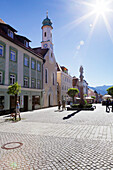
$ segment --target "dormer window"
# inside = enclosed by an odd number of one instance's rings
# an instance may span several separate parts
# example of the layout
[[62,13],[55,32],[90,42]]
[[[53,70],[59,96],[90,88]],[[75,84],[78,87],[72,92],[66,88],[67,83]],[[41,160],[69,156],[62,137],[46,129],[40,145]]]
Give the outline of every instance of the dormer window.
[[29,42],[25,40],[24,39],[24,44],[28,49],[29,45]]
[[13,40],[14,35],[12,31],[10,30],[8,30],[8,36],[12,38]]

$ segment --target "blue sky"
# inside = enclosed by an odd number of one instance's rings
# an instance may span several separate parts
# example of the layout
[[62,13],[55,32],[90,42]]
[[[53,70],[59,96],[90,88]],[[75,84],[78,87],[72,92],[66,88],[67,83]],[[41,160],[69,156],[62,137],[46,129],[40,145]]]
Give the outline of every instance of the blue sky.
[[[54,51],[56,60],[60,65],[64,65],[69,69],[69,73],[73,76],[79,77],[79,68],[82,64],[84,68],[84,77],[90,86],[107,85],[113,85],[113,36],[112,32],[113,26],[113,12],[106,12],[107,23],[108,21],[107,28],[103,18],[101,15],[99,16],[95,26],[94,27],[94,22],[96,15],[96,13],[81,22],[79,18],[83,16],[88,15],[94,8],[89,5],[83,4],[87,2],[88,3],[95,4],[97,0],[31,0],[5,0],[1,1],[0,18],[13,27],[18,31],[18,34],[28,37],[32,42],[30,47],[36,47],[41,45],[40,43],[42,39],[42,32],[41,28],[43,19],[45,19],[47,9],[49,13],[49,17],[53,23],[53,37]],[[113,3],[111,0],[107,0],[111,2],[106,6],[112,10],[113,8]],[[89,36],[91,33],[92,32],[92,36]]]

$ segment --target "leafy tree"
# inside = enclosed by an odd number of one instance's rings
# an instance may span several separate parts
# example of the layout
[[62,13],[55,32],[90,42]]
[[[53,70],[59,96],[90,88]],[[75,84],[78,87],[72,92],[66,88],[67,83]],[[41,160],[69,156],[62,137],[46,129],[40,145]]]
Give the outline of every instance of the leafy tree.
[[85,105],[87,105],[87,100],[84,100]]
[[84,97],[87,97],[87,94],[84,94]]
[[91,98],[95,99],[96,97],[95,96],[91,96]]
[[112,96],[113,99],[113,86],[107,89],[108,94]]
[[71,97],[72,97],[73,102],[74,104],[74,99],[75,95],[79,93],[79,90],[76,88],[70,88],[70,90],[69,88],[67,94]]
[[[19,95],[19,93],[21,93],[21,85],[18,84],[18,82],[15,83],[13,85],[11,85],[8,87],[8,91],[7,92],[8,94],[10,94],[10,95],[15,95],[15,108],[16,108],[16,103],[17,103],[17,97]],[[15,120],[16,120],[16,116],[15,116]],[[15,115],[17,115],[15,114]]]

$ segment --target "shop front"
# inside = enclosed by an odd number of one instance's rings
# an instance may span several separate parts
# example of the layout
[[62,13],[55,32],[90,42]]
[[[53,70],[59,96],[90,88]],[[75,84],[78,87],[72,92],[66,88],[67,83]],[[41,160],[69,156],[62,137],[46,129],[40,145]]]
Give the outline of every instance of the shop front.
[[[20,105],[20,111],[29,111],[37,109],[42,108],[43,104],[43,94],[42,90],[32,89],[29,88],[29,89],[22,88],[21,91],[21,92],[18,97],[18,98]],[[8,87],[4,89],[0,89],[0,115],[6,114],[10,113],[14,111],[16,107],[15,104],[15,96],[7,94],[7,91]]]
[[41,103],[39,94],[38,96],[32,96],[32,110],[34,110],[40,108]]

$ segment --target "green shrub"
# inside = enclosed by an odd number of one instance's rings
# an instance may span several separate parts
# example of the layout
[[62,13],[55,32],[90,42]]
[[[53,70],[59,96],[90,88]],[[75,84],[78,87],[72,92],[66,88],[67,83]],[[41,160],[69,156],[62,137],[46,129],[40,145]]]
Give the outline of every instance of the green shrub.
[[87,104],[83,105],[77,104],[72,104],[72,106],[70,107],[75,108],[91,108],[92,106],[92,104]]
[[92,100],[93,99],[97,98],[95,96],[91,96]]
[[84,100],[86,106],[87,103],[87,100]]
[[84,105],[84,108],[91,108],[92,106],[92,104],[88,104]]

